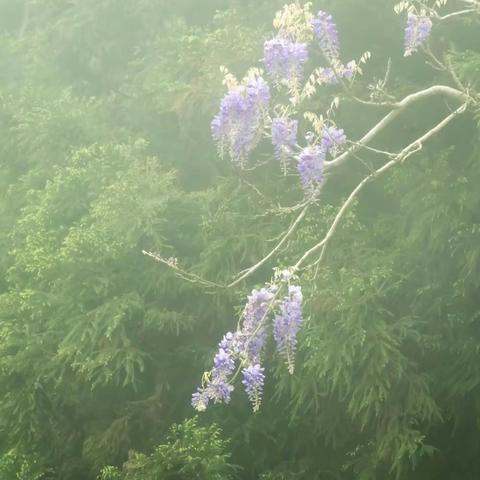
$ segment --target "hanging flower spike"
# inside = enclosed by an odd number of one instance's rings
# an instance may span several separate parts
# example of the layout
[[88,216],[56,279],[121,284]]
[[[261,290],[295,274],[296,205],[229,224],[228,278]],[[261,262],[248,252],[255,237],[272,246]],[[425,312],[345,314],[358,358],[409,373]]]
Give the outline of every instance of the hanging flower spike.
[[319,11],[312,21],[313,33],[320,47],[327,58],[332,62],[334,62],[338,60],[340,49],[337,29],[332,17],[332,16],[323,11]]
[[238,348],[240,357],[248,363],[259,363],[267,335],[266,328],[266,319],[268,312],[271,308],[271,304],[274,294],[270,289],[263,288],[259,290],[254,289],[248,299],[247,305],[244,310],[241,329],[238,335]]
[[208,385],[207,390],[209,397],[216,403],[229,403],[230,399],[230,395],[234,388],[226,379],[222,378],[215,379]]
[[288,296],[285,297],[281,305],[279,314],[275,316],[273,327],[273,333],[279,354],[284,357],[290,374],[293,374],[294,368],[294,358],[297,342],[297,335],[303,320],[301,306],[303,298],[300,287],[291,285],[289,288]]
[[225,378],[234,370],[235,366],[234,362],[231,357],[224,349],[220,348],[217,354],[215,355],[214,360],[213,378]]
[[298,84],[303,77],[303,68],[308,59],[307,45],[304,43],[295,43],[286,38],[281,37],[277,37],[264,43],[264,61],[267,73],[272,79],[275,85],[280,85],[285,84],[288,86],[294,86]]
[[280,159],[284,159],[292,154],[294,145],[295,146],[297,142],[298,121],[294,119],[291,120],[283,118],[274,118],[272,121],[272,142],[274,149],[275,156]]
[[297,166],[302,185],[306,195],[310,194],[315,187],[321,183],[323,176],[323,170],[326,153],[326,151],[323,147],[316,145],[318,146],[306,146],[298,156],[298,166]]
[[212,400],[216,403],[230,403],[231,393],[234,389],[233,385],[230,384],[226,375],[216,375],[216,377],[214,372],[214,377],[212,381],[208,382],[206,386],[201,388],[198,388],[196,392],[192,394],[192,399],[191,404],[199,412],[206,410],[210,400]]
[[220,343],[220,347],[214,358],[214,365],[209,375],[204,376],[209,380],[204,388],[199,388],[192,396],[192,406],[198,411],[204,411],[207,407],[210,400],[212,400],[216,403],[229,403],[230,399],[230,395],[234,388],[229,382],[229,378],[235,367],[235,363],[232,357],[233,350],[232,349],[234,337],[229,331],[224,337]]
[[[205,411],[211,399],[215,403],[229,403],[231,394],[234,389],[230,382],[237,360],[242,365],[253,365],[253,370],[244,368],[244,377],[248,383],[249,398],[254,402],[254,408],[258,409],[260,404],[261,388],[263,384],[263,369],[259,365],[260,359],[266,339],[266,323],[268,314],[273,305],[277,286],[273,285],[268,288],[254,289],[248,297],[248,300],[243,312],[240,328],[235,333],[227,332],[219,343],[219,349],[214,358],[212,371],[204,373],[202,385],[192,396],[192,406],[198,411]],[[250,373],[245,373],[246,369]]]
[[221,102],[219,113],[215,116],[211,124],[212,137],[217,143],[221,155],[227,150],[232,160],[243,167],[250,151],[258,144],[260,137],[260,129],[268,109],[270,98],[270,93],[267,83],[260,77],[254,79],[250,79],[246,85],[237,86],[225,95]]
[[330,152],[334,156],[336,149],[346,141],[346,137],[343,129],[338,129],[332,126],[325,128],[322,132],[321,145],[324,150]]
[[407,25],[405,29],[405,51],[404,56],[408,56],[417,51],[420,46],[427,40],[430,34],[432,26],[432,21],[427,16],[418,16],[410,12],[408,14]]
[[192,394],[192,399],[191,403],[195,410],[199,411],[200,412],[205,411],[208,405],[210,399],[208,393],[205,389],[200,389],[199,387],[196,392]]
[[219,344],[219,348],[231,354],[234,350],[235,336],[236,335],[231,332],[227,332],[224,336]]
[[261,397],[263,389],[264,381],[264,369],[259,364],[255,364],[243,369],[242,371],[243,375],[243,379],[242,383],[245,387],[246,392],[249,399],[252,404],[253,410],[255,413],[259,409],[261,402]]

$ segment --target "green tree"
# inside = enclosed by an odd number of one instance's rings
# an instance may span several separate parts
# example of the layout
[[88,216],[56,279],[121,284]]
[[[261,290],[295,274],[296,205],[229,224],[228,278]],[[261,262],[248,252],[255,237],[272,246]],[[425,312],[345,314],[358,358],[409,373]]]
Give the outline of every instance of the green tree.
[[129,459],[123,466],[121,471],[113,467],[104,467],[99,476],[99,480],[150,480],[161,479],[204,480],[227,480],[232,478],[233,468],[228,462],[229,455],[225,452],[226,442],[221,438],[219,429],[214,425],[200,427],[195,419],[189,419],[180,424],[172,426],[166,438],[166,442],[156,447],[149,456],[130,451]]

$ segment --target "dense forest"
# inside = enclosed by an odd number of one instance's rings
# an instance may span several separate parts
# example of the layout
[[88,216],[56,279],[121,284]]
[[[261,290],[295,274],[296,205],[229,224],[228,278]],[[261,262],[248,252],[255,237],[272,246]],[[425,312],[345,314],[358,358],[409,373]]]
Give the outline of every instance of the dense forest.
[[[0,480],[241,480],[471,480],[480,478],[480,96],[480,3],[476,0],[319,0],[286,4],[285,0],[0,0]],[[247,356],[238,355],[244,378],[228,383],[220,398],[211,392],[219,362],[228,334],[246,326],[252,303],[261,293],[271,304],[261,300],[263,323],[275,298],[274,327],[265,327],[261,355],[247,368]],[[245,102],[263,77],[270,86],[268,99],[278,120],[266,109],[251,117],[243,138],[225,127],[232,98]],[[297,317],[298,337],[282,342],[281,320]],[[299,55],[286,71],[290,83],[285,85],[277,52]],[[295,126],[296,139],[274,136],[274,122],[284,130]],[[301,169],[319,152],[324,152],[319,171]],[[288,124],[283,116],[300,119]]]

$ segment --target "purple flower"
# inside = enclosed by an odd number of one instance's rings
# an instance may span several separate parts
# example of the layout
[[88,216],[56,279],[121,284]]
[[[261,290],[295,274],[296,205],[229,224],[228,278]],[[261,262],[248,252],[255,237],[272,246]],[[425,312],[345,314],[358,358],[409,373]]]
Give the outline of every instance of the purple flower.
[[249,399],[252,404],[254,411],[258,411],[261,402],[261,398],[264,382],[264,369],[259,364],[255,364],[243,369],[242,371],[243,375],[243,379],[242,383],[245,387],[246,392]]
[[317,70],[317,81],[321,84],[336,84],[338,83],[338,79],[339,77],[335,74],[334,70],[330,67],[322,68],[324,67],[319,67]]
[[310,145],[304,148],[298,156],[298,164],[297,166],[302,185],[306,194],[310,194],[314,188],[320,184],[323,178],[323,169],[326,156],[328,152],[334,157],[339,146],[345,142],[346,138],[343,129],[338,129],[332,126],[323,129],[320,141],[320,145]]
[[334,126],[325,128],[322,132],[321,145],[326,151],[331,151],[335,149],[346,141],[346,137],[343,129],[338,129]]
[[294,358],[297,342],[297,334],[303,320],[301,306],[303,298],[300,286],[289,286],[289,295],[285,297],[281,305],[279,314],[275,316],[273,327],[274,338],[276,342],[278,352],[285,358],[289,371],[292,375],[294,368]]
[[275,296],[270,289],[262,288],[259,290],[253,289],[251,293],[248,297],[248,301],[245,308],[244,317],[244,324],[248,324],[250,322],[255,322],[259,320],[262,320],[267,311],[270,306],[269,304],[273,298]]
[[198,411],[205,411],[211,399],[216,403],[229,403],[231,397],[231,393],[234,388],[224,377],[217,377],[207,384],[205,388],[201,388],[197,389],[197,392],[193,393],[191,404]]
[[356,61],[352,60],[346,64],[343,68],[343,77],[347,79],[347,80],[351,80],[356,69]]
[[220,349],[222,349],[227,352],[231,352],[234,348],[235,336],[232,332],[227,332],[224,336],[219,344]]
[[235,388],[224,379],[220,378],[215,380],[207,386],[207,390],[209,397],[214,400],[215,403],[229,403],[232,390]]
[[221,154],[227,150],[233,161],[238,162],[242,167],[251,150],[257,145],[260,139],[260,128],[267,112],[270,100],[270,91],[265,81],[261,77],[250,80],[248,84],[239,86],[227,93],[221,101],[220,110],[211,123],[212,136],[217,143]]
[[283,158],[290,155],[297,141],[298,120],[293,119],[291,120],[283,118],[274,118],[272,121],[272,143],[274,146],[274,152],[277,158]]
[[254,365],[254,367],[244,368],[244,382],[248,381],[248,386],[244,383],[252,401],[255,401],[254,409],[258,409],[260,402],[261,388],[263,384],[263,370],[259,365],[261,355],[266,339],[266,318],[273,305],[275,288],[277,287],[273,286],[268,288],[254,289],[248,297],[248,300],[243,312],[241,327],[235,333],[229,332],[223,337],[219,344],[219,349],[214,358],[214,364],[212,370],[204,376],[206,382],[192,396],[192,406],[200,412],[206,409],[210,401],[228,403],[233,387],[229,382],[231,375],[235,368],[235,361],[239,360],[244,365]]
[[234,362],[231,357],[224,349],[220,348],[218,353],[214,356],[214,361],[213,378],[225,378],[234,370],[235,366]]
[[267,315],[272,306],[271,304],[274,296],[271,290],[263,288],[259,290],[252,290],[251,296],[248,296],[248,301],[243,314],[241,332],[239,332],[238,345],[239,353],[251,363],[258,363],[266,340],[266,331],[265,327]]
[[208,393],[205,389],[197,389],[197,392],[193,393],[192,395],[192,399],[191,403],[194,408],[198,411],[204,411],[207,407],[210,399]]
[[312,23],[313,31],[314,35],[326,57],[331,61],[338,59],[339,55],[339,42],[337,29],[332,17],[332,16],[323,11],[319,11],[316,17],[313,18]]
[[321,67],[317,69],[317,81],[321,84],[337,84],[340,79],[344,79],[351,80],[353,76],[356,66],[356,62],[353,60],[344,65],[339,62],[335,62],[335,69],[331,67],[327,67],[323,68]]
[[295,43],[286,38],[281,37],[277,37],[264,43],[264,61],[267,72],[276,84],[286,83],[289,85],[294,85],[303,78],[303,67],[308,59],[307,45],[304,43]]
[[417,51],[419,46],[421,46],[427,39],[431,31],[432,25],[430,18],[423,16],[418,16],[412,13],[409,13],[405,30],[405,51],[404,55],[408,56]]
[[326,154],[326,150],[320,146],[306,146],[298,156],[298,166],[297,166],[302,185],[306,194],[311,193],[315,186],[317,186],[321,182],[323,175],[323,168]]

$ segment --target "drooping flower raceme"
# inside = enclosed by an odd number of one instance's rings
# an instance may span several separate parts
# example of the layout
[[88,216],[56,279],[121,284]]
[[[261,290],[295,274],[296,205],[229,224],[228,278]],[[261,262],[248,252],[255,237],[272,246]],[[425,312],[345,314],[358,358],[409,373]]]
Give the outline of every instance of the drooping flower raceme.
[[262,351],[265,344],[267,334],[266,329],[266,318],[269,311],[271,311],[274,294],[271,289],[263,288],[259,290],[253,290],[250,296],[248,296],[248,301],[243,313],[241,329],[238,333],[238,348],[241,358],[248,363],[254,364],[259,363]]
[[430,34],[432,26],[432,22],[431,19],[425,16],[418,16],[410,12],[408,15],[407,24],[405,31],[405,56],[409,56],[413,53],[417,51],[420,46],[426,41]]
[[340,50],[338,35],[338,31],[331,15],[323,11],[319,11],[312,21],[312,26],[314,35],[320,47],[327,58],[331,61],[335,61],[338,59]]
[[291,375],[294,369],[294,358],[297,342],[297,335],[303,320],[301,306],[303,298],[300,286],[289,286],[288,294],[284,299],[280,307],[280,312],[274,317],[273,333],[278,352],[284,357]]
[[243,377],[242,383],[245,389],[254,411],[258,410],[261,402],[264,379],[264,369],[261,365],[261,359],[267,336],[270,318],[276,313],[273,323],[273,331],[278,351],[286,358],[290,373],[293,373],[293,359],[296,346],[296,336],[302,320],[301,306],[302,296],[300,287],[289,285],[287,293],[281,302],[277,297],[285,286],[292,278],[292,271],[284,270],[277,275],[281,286],[274,285],[256,290],[252,290],[242,314],[241,321],[236,332],[227,332],[219,343],[219,348],[214,358],[212,370],[204,375],[202,385],[192,396],[192,406],[200,412],[206,409],[210,401],[217,403],[228,403],[234,387],[231,384],[241,369]]
[[229,382],[230,377],[235,367],[235,363],[233,357],[233,347],[234,335],[228,332],[218,346],[220,347],[214,358],[214,366],[211,372],[209,381],[206,386],[200,388],[192,396],[192,405],[199,411],[205,410],[210,400],[212,400],[216,403],[228,403],[230,400],[230,395],[233,390],[233,386]]
[[296,43],[287,38],[281,37],[276,37],[271,40],[266,41],[264,45],[264,61],[267,73],[276,85],[285,84],[289,86],[295,86],[303,77],[303,68],[308,59],[307,45],[304,43]]
[[247,367],[242,370],[243,378],[242,383],[245,387],[246,392],[249,399],[252,404],[254,411],[258,411],[261,401],[261,397],[263,389],[264,381],[264,369],[259,364],[255,364]]
[[214,358],[213,369],[203,377],[207,380],[192,396],[192,406],[199,411],[205,410],[211,400],[215,403],[229,403],[230,395],[234,388],[230,383],[232,374],[235,369],[235,364],[238,360],[241,365],[253,366],[256,368],[252,372],[251,381],[244,385],[255,409],[259,408],[261,396],[261,388],[263,384],[263,369],[261,369],[262,381],[253,374],[258,371],[260,363],[262,351],[265,344],[267,333],[266,325],[268,314],[273,307],[276,287],[271,287],[258,290],[253,290],[243,311],[240,328],[234,333],[228,332],[219,343],[219,349]]
[[227,150],[232,160],[243,166],[249,153],[259,142],[261,135],[261,128],[269,107],[270,97],[269,87],[261,77],[248,80],[248,84],[237,86],[226,94],[222,100],[219,113],[214,118],[211,125],[212,135],[218,145],[221,155]]
[[272,143],[274,147],[274,153],[277,158],[284,159],[292,154],[293,149],[297,141],[298,121],[294,119],[278,118],[274,118],[272,121]]
[[353,60],[344,65],[339,62],[335,63],[335,67],[320,67],[316,69],[317,75],[317,82],[320,84],[338,84],[341,79],[351,80],[355,71],[356,67],[356,62]]
[[343,129],[338,129],[332,126],[323,129],[319,145],[310,145],[304,148],[298,156],[298,170],[303,188],[306,194],[311,194],[315,187],[321,183],[323,176],[324,163],[328,152],[334,157],[340,145],[344,143],[346,139]]
[[315,187],[321,182],[323,175],[323,170],[326,152],[320,145],[309,145],[301,151],[298,157],[298,170],[303,188],[306,194],[311,193]]
[[343,129],[338,129],[334,126],[330,126],[325,128],[322,133],[321,144],[323,148],[334,156],[335,149],[336,149],[346,141],[346,137]]

